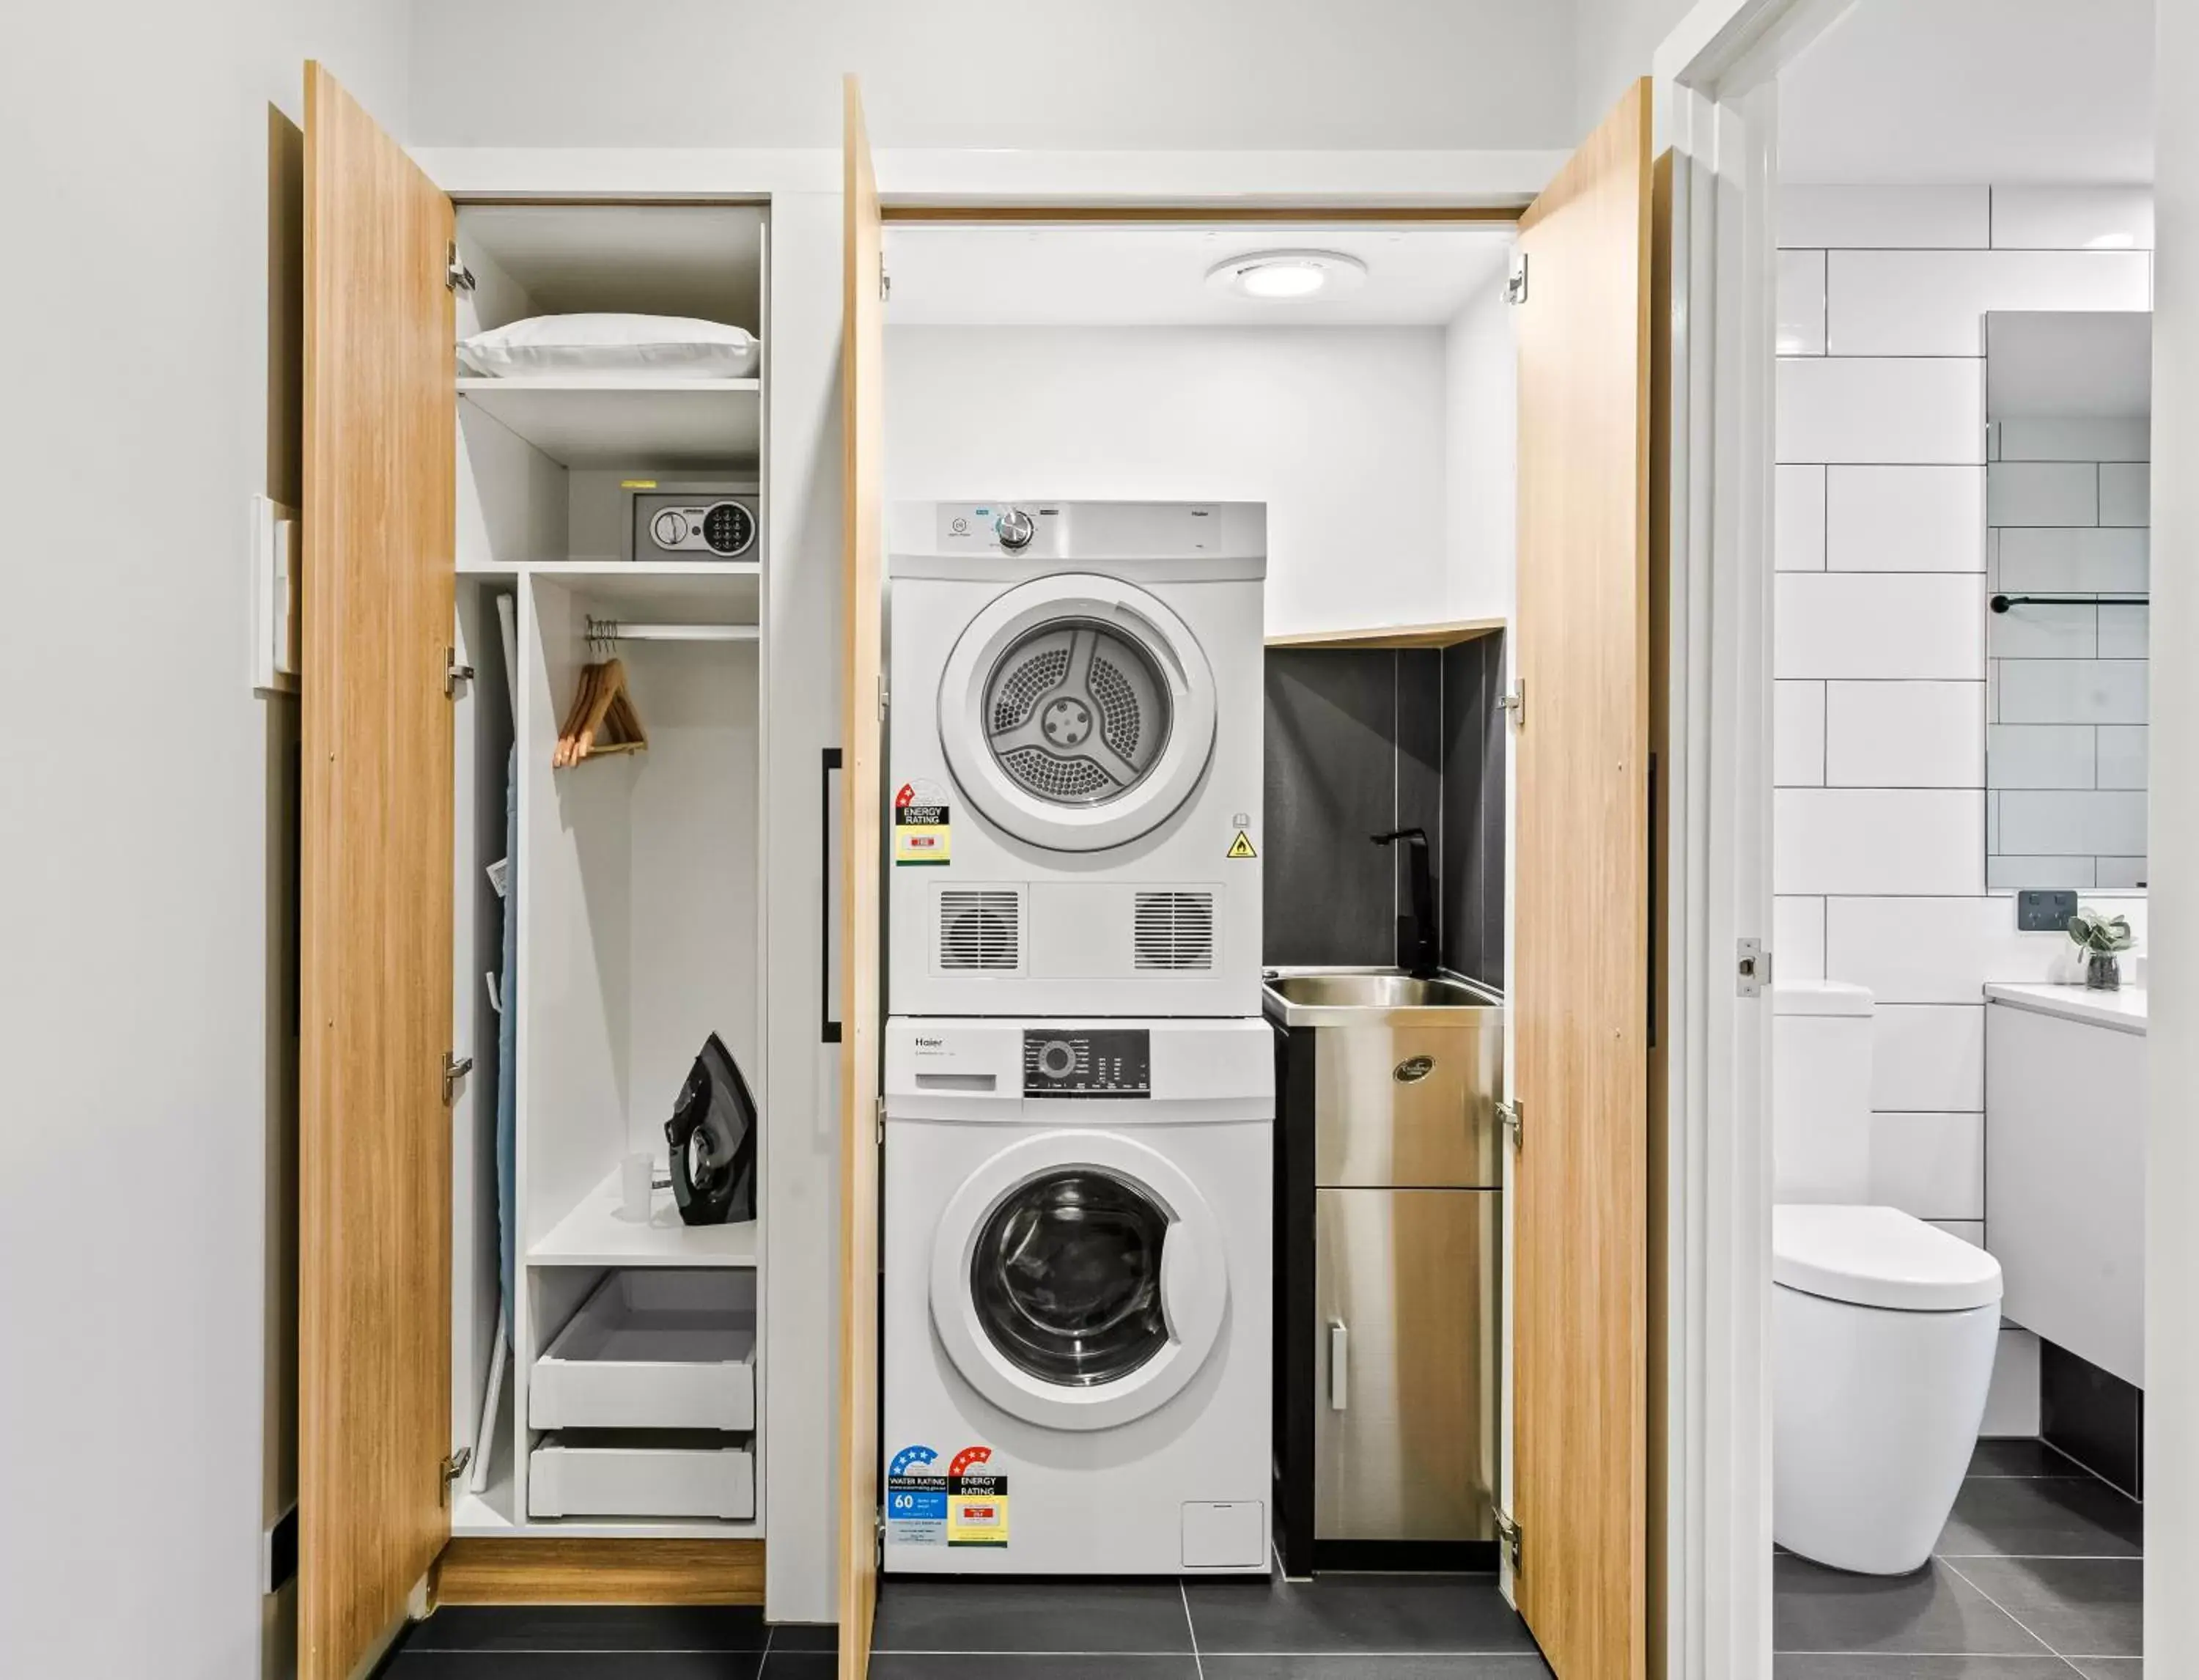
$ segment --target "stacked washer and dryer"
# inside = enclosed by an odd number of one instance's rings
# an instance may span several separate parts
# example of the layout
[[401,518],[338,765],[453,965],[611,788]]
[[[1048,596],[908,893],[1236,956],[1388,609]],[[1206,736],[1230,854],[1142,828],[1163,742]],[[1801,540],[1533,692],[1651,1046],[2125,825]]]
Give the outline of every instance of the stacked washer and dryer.
[[1018,503],[898,504],[888,514],[891,808],[884,1288],[884,1566],[889,1572],[1053,1575],[1265,1572],[1269,1560],[1274,1057],[1259,1000],[1264,508],[1254,504]]

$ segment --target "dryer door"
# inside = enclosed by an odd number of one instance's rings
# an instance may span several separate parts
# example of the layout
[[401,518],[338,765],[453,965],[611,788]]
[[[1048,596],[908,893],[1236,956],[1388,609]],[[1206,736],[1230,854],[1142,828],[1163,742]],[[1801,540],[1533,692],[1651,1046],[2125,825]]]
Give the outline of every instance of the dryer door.
[[966,1179],[944,1209],[934,1243],[930,1296],[933,1322],[958,1371],[987,1399],[1019,1418],[1044,1426],[1079,1431],[1117,1426],[1155,1411],[1183,1389],[1212,1354],[1220,1335],[1228,1291],[1224,1247],[1210,1205],[1189,1179],[1158,1152],[1126,1136],[1092,1131],[1064,1131],[1027,1139],[1000,1151]]
[[1030,581],[1002,593],[972,619],[948,658],[938,697],[938,720],[944,754],[961,792],[995,824],[1016,837],[1051,850],[1089,851],[1120,845],[1149,832],[1179,810],[1198,785],[1213,751],[1216,729],[1215,682],[1205,653],[1182,619],[1152,593],[1120,580],[1089,574],[1065,574]]

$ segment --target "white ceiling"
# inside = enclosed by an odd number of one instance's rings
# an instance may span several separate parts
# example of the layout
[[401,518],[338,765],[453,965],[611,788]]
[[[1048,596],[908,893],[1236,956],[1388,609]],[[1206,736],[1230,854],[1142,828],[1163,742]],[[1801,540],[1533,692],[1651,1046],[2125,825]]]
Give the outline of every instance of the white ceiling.
[[[1027,226],[895,224],[885,231],[886,261],[892,284],[886,319],[890,325],[1228,325],[1310,327],[1444,324],[1478,288],[1495,283],[1514,236],[1509,225],[1469,226],[1134,226],[1056,224]],[[1282,248],[1335,250],[1359,258],[1368,270],[1364,285],[1350,295],[1298,300],[1255,300],[1214,292],[1204,283],[1207,272],[1224,260],[1251,251]]]
[[2140,182],[2152,179],[2154,21],[2153,0],[1862,0],[1780,80],[1780,169],[1788,179],[1817,182]]

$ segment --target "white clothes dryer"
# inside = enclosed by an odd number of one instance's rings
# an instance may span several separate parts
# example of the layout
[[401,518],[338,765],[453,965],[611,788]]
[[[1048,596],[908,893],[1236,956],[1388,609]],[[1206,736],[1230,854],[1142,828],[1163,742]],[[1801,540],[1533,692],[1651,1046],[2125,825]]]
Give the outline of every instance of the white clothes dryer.
[[899,503],[890,512],[890,1010],[897,1015],[1258,1015],[1265,508],[1257,504]]
[[1273,1036],[1263,1021],[895,1019],[887,1024],[884,1339],[884,1567],[890,1572],[1070,1575],[1266,1572],[1271,1459]]

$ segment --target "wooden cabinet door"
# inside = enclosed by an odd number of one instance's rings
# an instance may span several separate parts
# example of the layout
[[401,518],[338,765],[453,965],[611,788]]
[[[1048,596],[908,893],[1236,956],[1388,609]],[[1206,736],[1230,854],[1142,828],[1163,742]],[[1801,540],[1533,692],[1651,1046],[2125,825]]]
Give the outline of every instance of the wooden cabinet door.
[[879,1079],[882,785],[880,685],[883,673],[883,268],[881,216],[857,79],[850,75],[844,87],[843,465],[843,615],[844,621],[842,1070],[841,1486],[839,1594],[840,1674],[847,1680],[865,1676],[877,1596],[880,1458],[878,1300],[880,1156],[876,1119]]
[[1526,297],[1513,312],[1518,347],[1518,593],[1515,662],[1526,703],[1517,738],[1514,1088],[1525,1118],[1516,1166],[1514,1515],[1521,1533],[1515,1600],[1560,1680],[1630,1680],[1644,1673],[1647,1422],[1648,491],[1651,186],[1648,83],[1632,89],[1521,219]]
[[324,68],[307,65],[306,96],[300,1169],[300,1673],[303,1680],[343,1680],[390,1633],[449,1532],[440,1466],[450,1447],[451,1165],[443,1059],[452,1047],[453,721],[443,681],[454,619],[454,300],[445,282],[452,207]]

